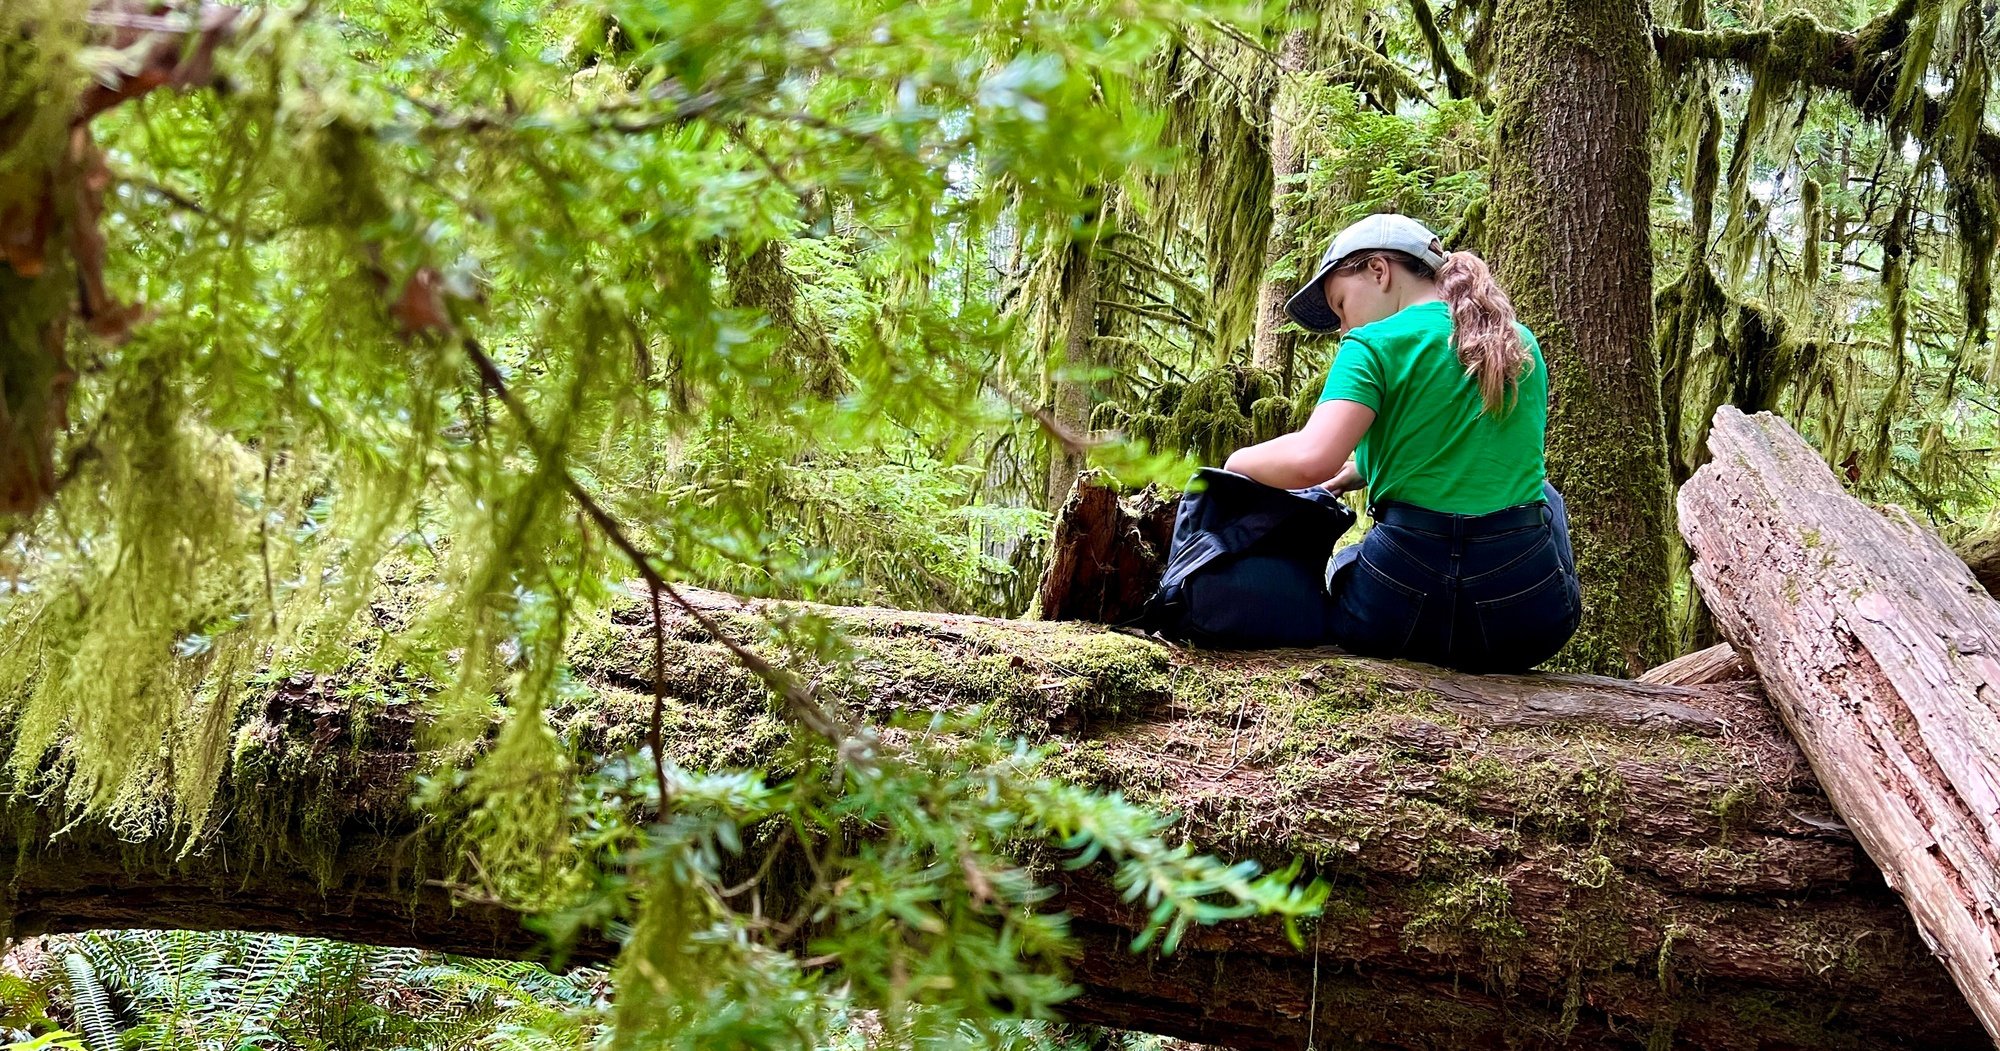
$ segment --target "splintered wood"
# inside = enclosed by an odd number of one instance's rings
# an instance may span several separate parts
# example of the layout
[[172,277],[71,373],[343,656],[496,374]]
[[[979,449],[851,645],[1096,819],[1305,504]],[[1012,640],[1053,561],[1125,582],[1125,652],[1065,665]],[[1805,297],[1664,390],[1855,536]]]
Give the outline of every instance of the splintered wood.
[[1826,463],[1783,421],[1768,414],[1747,416],[1726,405],[1718,411],[1709,441],[1713,459],[1682,488],[1679,526],[1695,553],[1693,576],[1723,635],[1748,657],[1834,805],[1911,912],[1920,930],[1991,1035],[2000,1036],[2000,863],[2000,609],[1951,548],[1896,508],[1875,511],[1846,493]]

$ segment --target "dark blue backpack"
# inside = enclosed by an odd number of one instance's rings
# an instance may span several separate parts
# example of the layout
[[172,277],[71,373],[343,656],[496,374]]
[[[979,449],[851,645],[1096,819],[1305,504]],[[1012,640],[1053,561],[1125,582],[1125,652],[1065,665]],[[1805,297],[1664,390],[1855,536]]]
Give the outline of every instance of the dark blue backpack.
[[1203,467],[1179,504],[1167,565],[1159,586],[1139,619],[1140,626],[1165,636],[1215,648],[1258,648],[1319,645],[1327,641],[1330,609],[1325,587],[1327,565],[1337,539],[1356,522],[1355,513],[1322,487],[1285,491],[1232,472]]

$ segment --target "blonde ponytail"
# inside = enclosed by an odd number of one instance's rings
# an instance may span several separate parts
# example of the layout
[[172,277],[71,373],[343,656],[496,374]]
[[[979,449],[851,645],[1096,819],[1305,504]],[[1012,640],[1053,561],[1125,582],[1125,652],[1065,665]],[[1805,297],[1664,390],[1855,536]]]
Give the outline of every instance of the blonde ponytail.
[[1467,377],[1476,381],[1487,412],[1497,415],[1509,410],[1518,380],[1532,367],[1528,350],[1515,326],[1516,314],[1508,296],[1495,281],[1485,261],[1470,251],[1450,252],[1436,274],[1440,297],[1447,303],[1454,325],[1454,342]]

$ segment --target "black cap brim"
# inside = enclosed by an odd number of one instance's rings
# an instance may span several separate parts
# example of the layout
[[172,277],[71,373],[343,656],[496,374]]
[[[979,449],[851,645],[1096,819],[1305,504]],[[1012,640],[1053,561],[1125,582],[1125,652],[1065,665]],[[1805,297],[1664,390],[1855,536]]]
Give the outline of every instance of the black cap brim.
[[1318,334],[1328,334],[1338,331],[1340,327],[1340,319],[1328,306],[1321,288],[1322,281],[1335,264],[1327,264],[1313,278],[1287,300],[1284,309],[1288,316],[1304,330]]

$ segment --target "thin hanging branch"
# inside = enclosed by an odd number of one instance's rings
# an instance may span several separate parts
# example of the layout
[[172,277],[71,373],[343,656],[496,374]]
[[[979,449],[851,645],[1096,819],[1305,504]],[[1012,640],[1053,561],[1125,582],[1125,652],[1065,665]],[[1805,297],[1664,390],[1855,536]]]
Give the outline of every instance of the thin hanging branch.
[[[656,726],[664,696],[662,680],[664,640],[658,600],[663,593],[780,698],[795,721],[835,745],[845,762],[871,766],[879,748],[874,731],[837,718],[790,671],[776,666],[740,642],[717,621],[691,602],[662,574],[651,556],[634,542],[618,520],[587,490],[564,462],[557,468],[564,488],[603,536],[629,560],[653,594],[656,656],[655,679]],[[487,389],[497,396],[522,429],[527,443],[538,457],[560,459],[560,454],[552,449],[524,405],[515,397],[498,366],[474,338],[462,335],[460,342]]]

